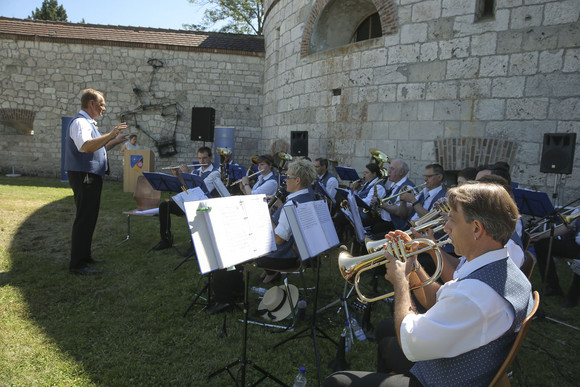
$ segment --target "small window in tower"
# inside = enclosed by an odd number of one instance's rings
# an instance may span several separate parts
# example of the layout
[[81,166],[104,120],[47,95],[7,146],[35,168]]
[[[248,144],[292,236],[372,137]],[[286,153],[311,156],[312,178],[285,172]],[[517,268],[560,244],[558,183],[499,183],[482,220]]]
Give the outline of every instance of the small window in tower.
[[496,0],[478,0],[476,4],[475,17],[475,21],[484,21],[492,19],[495,17]]
[[374,38],[382,36],[382,29],[378,12],[374,13],[368,17],[360,24],[355,33],[353,38],[353,42],[357,42]]

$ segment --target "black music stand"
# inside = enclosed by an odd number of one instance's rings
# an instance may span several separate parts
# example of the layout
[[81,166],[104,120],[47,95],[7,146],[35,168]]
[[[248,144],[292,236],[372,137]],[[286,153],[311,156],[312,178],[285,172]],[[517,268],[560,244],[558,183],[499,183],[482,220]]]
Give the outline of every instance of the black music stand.
[[[243,324],[242,351],[241,358],[232,362],[221,368],[215,371],[207,377],[207,381],[225,371],[230,375],[236,386],[245,386],[246,368],[248,365],[263,375],[254,385],[258,384],[265,379],[268,378],[279,384],[279,385],[286,386],[286,384],[272,375],[268,372],[247,358],[247,341],[248,319],[249,302],[248,299],[249,271],[246,264],[244,267],[244,289],[243,310],[244,320]],[[240,366],[240,384],[231,370],[235,366]]]
[[356,170],[350,167],[346,167],[336,166],[335,169],[337,173],[341,180],[353,181],[357,181],[361,179],[356,171]]
[[152,187],[159,191],[182,192],[182,185],[177,177],[171,175],[158,172],[143,172],[143,174]]

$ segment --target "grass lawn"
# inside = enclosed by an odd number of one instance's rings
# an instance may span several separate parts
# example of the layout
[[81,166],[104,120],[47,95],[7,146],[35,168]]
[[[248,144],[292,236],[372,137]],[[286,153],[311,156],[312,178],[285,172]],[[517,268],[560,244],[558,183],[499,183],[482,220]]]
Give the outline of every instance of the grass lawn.
[[[105,180],[99,220],[93,241],[94,257],[107,261],[94,267],[104,270],[103,276],[81,277],[68,274],[71,226],[74,215],[72,192],[68,185],[55,179],[32,177],[9,178],[0,176],[0,386],[76,386],[185,385],[230,386],[235,384],[227,371],[207,381],[209,373],[241,358],[243,329],[241,309],[212,316],[197,305],[183,317],[195,294],[205,283],[206,278],[200,275],[196,261],[190,261],[173,270],[183,259],[179,252],[188,249],[190,239],[184,218],[173,218],[176,248],[155,253],[148,250],[158,242],[158,218],[132,218],[131,240],[119,245],[126,237],[127,220],[120,212],[136,208],[131,194],[124,193],[120,182]],[[580,336],[574,327],[580,325],[580,308],[561,309],[561,297],[541,299],[541,307],[548,318],[535,318],[520,352],[511,385],[548,386],[573,386],[580,377],[578,364]],[[316,385],[316,368],[313,340],[308,337],[292,340],[274,350],[274,345],[292,334],[250,324],[248,331],[247,358],[290,386],[301,365],[306,367],[309,384]],[[322,262],[319,307],[332,302],[343,291],[344,281],[338,271],[336,249]],[[355,343],[346,357],[352,369],[375,370],[376,344],[367,341]],[[338,342],[345,315],[334,305],[318,316],[317,326]],[[318,338],[322,377],[332,373],[327,365],[336,355],[336,346],[324,338]],[[391,307],[382,301],[372,306],[371,323],[391,315]],[[561,262],[558,266],[562,288],[567,289],[572,277],[570,270]],[[261,375],[248,365],[246,379],[248,385],[257,381]],[[250,313],[254,312],[259,302],[258,295],[250,292]],[[250,285],[260,286],[259,270],[250,272]],[[542,289],[537,269],[532,279],[535,289]],[[309,284],[314,283],[313,271],[308,268],[306,278]],[[290,276],[290,282],[300,287],[299,276]],[[307,322],[299,322],[294,331],[308,327]],[[235,365],[230,371],[235,375],[241,368]],[[270,379],[260,385],[276,385]],[[572,326],[555,323],[551,318]],[[310,298],[308,315],[313,303]]]

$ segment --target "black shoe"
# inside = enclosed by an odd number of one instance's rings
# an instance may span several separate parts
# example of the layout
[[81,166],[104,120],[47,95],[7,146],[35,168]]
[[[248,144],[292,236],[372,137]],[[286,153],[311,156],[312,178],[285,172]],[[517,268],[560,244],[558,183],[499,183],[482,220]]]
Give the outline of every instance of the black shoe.
[[106,261],[102,259],[96,259],[92,258],[88,260],[88,263],[92,264],[99,263],[103,263]]
[[151,250],[155,251],[159,251],[167,249],[172,247],[172,243],[171,240],[163,239],[158,243],[158,244],[151,248]]
[[576,306],[578,302],[578,298],[577,297],[573,297],[567,296],[564,300],[561,305],[564,308],[572,308]]
[[93,269],[89,267],[81,267],[83,268],[71,269],[69,270],[71,274],[82,275],[93,275],[102,274],[102,271]]

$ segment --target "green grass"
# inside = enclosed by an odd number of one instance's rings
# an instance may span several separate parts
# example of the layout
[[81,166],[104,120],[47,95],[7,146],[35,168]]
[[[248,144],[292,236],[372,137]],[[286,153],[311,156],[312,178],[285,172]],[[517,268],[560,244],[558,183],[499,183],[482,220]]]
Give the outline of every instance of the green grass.
[[[126,219],[120,212],[136,207],[131,194],[122,192],[122,183],[105,181],[100,216],[93,243],[94,256],[107,261],[95,267],[105,270],[103,276],[79,277],[68,274],[71,223],[75,214],[70,186],[55,179],[31,177],[9,178],[2,176],[0,180],[0,386],[191,385],[235,385],[226,372],[208,381],[206,377],[212,372],[241,357],[243,324],[238,321],[242,316],[241,310],[211,316],[196,305],[184,319],[183,313],[205,281],[194,261],[187,262],[177,270],[172,269],[183,260],[175,249],[158,252],[147,251],[158,241],[158,218],[132,218],[131,241],[120,245],[126,234]],[[546,319],[535,319],[532,324],[514,372],[513,385],[567,386],[578,384],[579,331]],[[274,350],[272,346],[292,333],[272,333],[271,329],[249,325],[247,358],[290,385],[300,366],[306,366],[309,384],[316,385],[313,340],[307,337],[291,341]],[[342,291],[344,282],[338,271],[335,249],[322,264],[319,307],[335,300]],[[347,357],[352,369],[371,370],[375,369],[376,345],[371,342],[357,342]],[[541,300],[546,316],[576,326],[580,324],[580,307],[570,310],[560,308],[561,297]],[[318,327],[338,341],[344,316],[333,306],[319,316]],[[322,376],[331,374],[326,364],[335,357],[336,349],[331,342],[320,337],[319,342]],[[173,218],[176,248],[183,252],[189,245],[185,219]],[[377,302],[373,307],[372,323],[391,315],[390,306]],[[569,286],[571,272],[562,263],[558,267],[563,288]],[[247,385],[257,381],[260,375],[247,366]],[[257,295],[250,294],[250,312],[255,310],[258,302]],[[251,273],[251,285],[259,285],[259,270]],[[540,288],[539,276],[536,271],[532,279],[536,288]],[[307,270],[307,282],[314,283],[313,271]],[[220,338],[225,317],[227,336]],[[298,276],[290,276],[290,282],[300,285]],[[295,330],[307,327],[302,321]],[[275,385],[267,379],[262,385]],[[240,367],[233,367],[232,372],[237,373]]]

